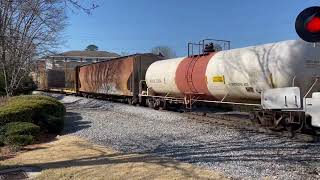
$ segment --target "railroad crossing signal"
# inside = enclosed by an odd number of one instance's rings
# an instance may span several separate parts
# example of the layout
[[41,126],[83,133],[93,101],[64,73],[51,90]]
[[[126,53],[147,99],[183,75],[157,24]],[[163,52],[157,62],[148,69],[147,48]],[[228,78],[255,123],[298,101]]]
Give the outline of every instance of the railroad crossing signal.
[[298,16],[297,16],[295,24],[295,28],[297,33],[302,40],[309,42],[320,42],[320,7],[318,6],[315,6],[304,9]]

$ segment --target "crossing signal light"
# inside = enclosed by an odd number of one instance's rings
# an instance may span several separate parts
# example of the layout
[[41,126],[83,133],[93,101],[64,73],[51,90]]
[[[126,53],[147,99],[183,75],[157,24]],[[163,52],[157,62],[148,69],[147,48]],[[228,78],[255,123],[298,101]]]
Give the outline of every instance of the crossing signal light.
[[295,24],[295,28],[297,33],[302,40],[309,42],[320,42],[320,7],[316,6],[312,7],[310,7],[304,10],[297,16]]

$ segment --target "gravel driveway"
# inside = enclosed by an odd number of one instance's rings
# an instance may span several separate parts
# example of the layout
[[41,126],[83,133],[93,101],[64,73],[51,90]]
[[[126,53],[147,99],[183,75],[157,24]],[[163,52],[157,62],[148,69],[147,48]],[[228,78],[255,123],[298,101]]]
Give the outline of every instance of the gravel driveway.
[[295,142],[285,137],[275,136],[227,127],[220,125],[215,126],[195,121],[187,118],[182,114],[166,111],[162,111],[99,100],[89,99],[78,97],[57,95],[67,106],[67,116],[65,133],[82,137],[102,145],[110,146],[117,150],[124,152],[136,152],[154,154],[173,158],[178,160],[195,164],[210,169],[221,171],[226,175],[232,178],[239,179],[260,179],[264,177],[269,177],[277,179],[319,179],[320,167],[320,143],[309,143]]

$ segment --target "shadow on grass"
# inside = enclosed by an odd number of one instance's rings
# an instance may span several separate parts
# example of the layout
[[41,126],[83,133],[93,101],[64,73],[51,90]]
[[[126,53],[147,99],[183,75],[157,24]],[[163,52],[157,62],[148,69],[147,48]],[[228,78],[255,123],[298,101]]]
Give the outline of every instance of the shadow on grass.
[[[8,165],[1,167],[4,168],[33,167],[37,167],[43,170],[49,170],[44,173],[42,178],[55,178],[53,179],[63,178],[67,176],[77,177],[79,179],[87,179],[93,176],[103,178],[101,179],[116,177],[119,179],[119,177],[125,177],[131,179],[144,179],[167,178],[171,179],[178,175],[184,178],[200,179],[213,174],[203,174],[203,171],[197,168],[166,158],[143,153],[125,153],[110,151],[110,150],[98,147],[80,140],[66,140],[59,140],[53,144],[47,144],[45,149],[36,150],[32,152],[28,152],[19,158],[14,160],[14,165]],[[30,156],[34,156],[34,158],[30,158]],[[218,173],[216,177],[220,177]],[[168,173],[171,173],[168,177]]]
[[[162,177],[166,175],[166,172],[162,170],[165,168],[178,172],[184,177],[195,179],[202,179],[201,175],[197,171],[196,169],[181,165],[181,162],[175,161],[165,158],[158,157],[146,154],[117,153],[112,154],[104,154],[96,156],[82,158],[62,161],[49,162],[43,163],[35,163],[25,164],[22,166],[13,166],[16,167],[38,167],[44,170],[51,169],[49,170],[58,169],[71,168],[80,167],[84,167],[84,170],[89,169],[93,169],[90,173],[98,176],[107,174],[111,172],[117,174],[121,177],[122,172],[126,177],[126,174],[130,174],[130,179],[153,179],[158,177]],[[103,166],[112,167],[116,167],[116,168],[107,173],[104,169],[98,170]],[[70,172],[64,172],[75,177],[78,172],[73,175],[72,169]],[[150,167],[150,165],[155,165],[160,170],[155,170],[154,167]],[[145,170],[137,170],[142,167]],[[9,165],[5,168],[11,168]]]

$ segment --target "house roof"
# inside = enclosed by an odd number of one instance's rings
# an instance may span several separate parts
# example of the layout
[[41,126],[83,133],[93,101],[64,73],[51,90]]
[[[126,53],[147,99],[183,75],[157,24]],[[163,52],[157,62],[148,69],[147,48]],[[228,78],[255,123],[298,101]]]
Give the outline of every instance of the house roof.
[[56,56],[65,57],[97,57],[95,58],[104,57],[117,57],[121,56],[119,54],[105,51],[68,51],[58,54],[49,56],[52,57],[58,57]]

